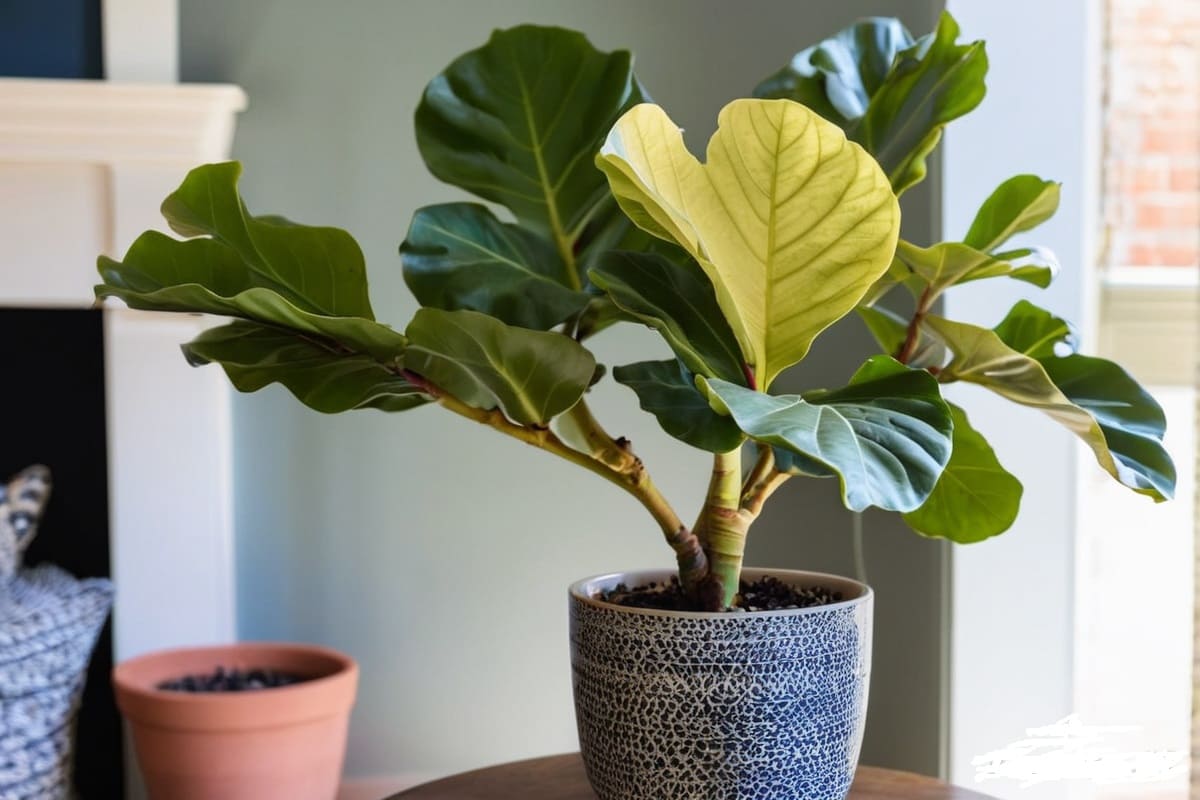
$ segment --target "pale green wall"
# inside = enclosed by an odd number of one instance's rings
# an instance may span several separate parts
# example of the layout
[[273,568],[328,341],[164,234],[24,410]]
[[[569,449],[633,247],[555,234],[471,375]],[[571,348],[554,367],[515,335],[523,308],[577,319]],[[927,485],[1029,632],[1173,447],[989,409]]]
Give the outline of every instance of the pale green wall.
[[[353,725],[348,768],[350,775],[437,773],[575,747],[566,636],[565,587],[573,579],[603,571],[670,564],[669,553],[635,502],[590,476],[431,408],[390,417],[373,411],[328,418],[303,409],[281,390],[272,388],[236,401],[240,631],[244,638],[311,639],[345,649],[362,662],[362,687]],[[396,249],[415,207],[461,196],[428,176],[415,149],[410,118],[424,83],[458,53],[483,43],[492,29],[528,21],[582,28],[599,47],[634,49],[640,77],[697,146],[707,139],[721,104],[744,93],[798,49],[864,14],[900,14],[914,30],[928,30],[934,17],[933,0],[815,2],[700,0],[351,1],[182,0],[183,79],[232,81],[246,88],[251,102],[239,125],[234,153],[247,164],[243,187],[252,209],[348,228],[367,253],[377,314],[401,327],[415,308],[402,282]],[[868,518],[872,579],[879,591],[876,662],[867,760],[926,770],[937,769],[941,550],[880,516]],[[758,563],[848,570],[848,519],[829,485],[811,481],[778,502],[756,531],[751,560]],[[607,382],[594,393],[596,410],[613,432],[630,436],[668,496],[689,514],[702,493],[707,460],[663,435],[628,391]],[[866,342],[856,327],[833,334],[806,365],[805,381],[843,381]],[[626,327],[596,341],[600,361],[621,364],[664,350],[648,331]],[[925,239],[934,218],[926,195],[905,207],[910,236]]]

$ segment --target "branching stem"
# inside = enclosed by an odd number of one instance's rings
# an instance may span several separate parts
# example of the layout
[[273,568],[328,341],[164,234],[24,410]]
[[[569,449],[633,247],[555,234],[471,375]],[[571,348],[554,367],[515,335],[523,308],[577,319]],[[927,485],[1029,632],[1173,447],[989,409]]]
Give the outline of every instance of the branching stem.
[[415,375],[408,373],[409,380],[414,380],[446,409],[516,439],[551,453],[596,474],[634,496],[647,510],[659,525],[668,543],[676,554],[681,580],[685,586],[698,584],[708,573],[707,557],[698,540],[684,524],[651,479],[641,460],[615,442],[611,444],[623,454],[621,468],[570,447],[549,429],[518,425],[512,422],[498,409],[485,410],[473,407],[442,391]]
[[764,505],[771,495],[791,477],[789,474],[772,469],[743,496],[741,507],[755,519],[760,514]]
[[913,316],[908,326],[905,340],[895,355],[896,360],[907,365],[914,355],[920,340],[920,326],[936,298],[932,293],[931,287],[927,287],[922,293],[919,299]]
[[775,462],[774,449],[768,445],[757,444],[757,459],[742,485],[742,496],[744,497],[774,468]]
[[577,404],[565,413],[582,436],[588,447],[589,455],[614,470],[622,472],[632,469],[637,458],[633,453],[629,442],[625,439],[616,440],[608,434],[595,418],[585,400],[581,398]]

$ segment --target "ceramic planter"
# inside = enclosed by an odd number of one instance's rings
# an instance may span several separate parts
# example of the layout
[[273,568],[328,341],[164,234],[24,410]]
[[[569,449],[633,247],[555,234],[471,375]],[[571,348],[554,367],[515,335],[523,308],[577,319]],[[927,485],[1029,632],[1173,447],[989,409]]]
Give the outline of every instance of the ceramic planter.
[[744,574],[749,580],[768,574],[797,586],[823,585],[842,594],[843,602],[815,608],[748,613],[709,613],[648,610],[616,606],[596,599],[600,591],[624,583],[631,586],[670,579],[668,570],[605,575],[580,581],[570,588],[571,651],[576,712],[582,754],[589,780],[600,800],[661,800],[668,797],[724,800],[845,800],[852,782],[863,735],[871,653],[872,592],[867,586],[844,578],[809,572],[747,569]]
[[[170,650],[138,657],[118,665],[113,673],[118,705],[130,724],[138,762],[152,800],[331,800],[337,793],[345,751],[348,723],[357,685],[357,666],[351,658],[334,651],[309,645],[248,643],[227,646]],[[218,666],[242,669],[265,668],[314,678],[303,683],[257,691],[195,694],[155,689],[159,682],[189,674],[208,673]]]

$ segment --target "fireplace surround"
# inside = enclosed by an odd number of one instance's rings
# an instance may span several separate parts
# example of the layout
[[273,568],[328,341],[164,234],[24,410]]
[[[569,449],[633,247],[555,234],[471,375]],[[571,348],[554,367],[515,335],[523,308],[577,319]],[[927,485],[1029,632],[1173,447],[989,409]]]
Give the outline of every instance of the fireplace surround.
[[[102,387],[77,399],[86,406],[61,424],[64,430],[90,415],[104,431],[101,437],[80,434],[78,460],[59,469],[98,471],[90,490],[108,524],[108,553],[92,553],[93,569],[49,553],[44,556],[76,570],[102,569],[105,554],[116,591],[110,642],[106,640],[91,681],[106,680],[105,664],[164,647],[230,642],[236,640],[230,389],[219,370],[192,370],[180,356],[178,346],[212,323],[204,318],[156,314],[115,307],[92,310],[96,254],[119,257],[139,231],[164,225],[157,206],[195,164],[228,159],[236,115],[247,103],[237,86],[120,84],[91,81],[0,79],[0,241],[0,327],[9,351],[30,336],[62,370],[97,371]],[[57,345],[47,332],[81,331],[80,350],[67,352],[67,339]],[[100,735],[111,738],[113,719],[101,713]],[[75,510],[53,509],[51,513],[75,520]],[[89,485],[82,474],[71,479],[79,488]],[[79,548],[96,550],[91,537]]]

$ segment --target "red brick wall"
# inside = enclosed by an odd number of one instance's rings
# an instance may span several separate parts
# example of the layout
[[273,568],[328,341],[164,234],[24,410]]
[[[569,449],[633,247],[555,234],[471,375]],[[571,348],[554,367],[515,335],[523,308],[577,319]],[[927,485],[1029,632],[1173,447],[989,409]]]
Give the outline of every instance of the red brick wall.
[[1185,268],[1200,265],[1200,0],[1106,0],[1107,10],[1105,66],[1103,210],[1106,267],[1167,266]]

